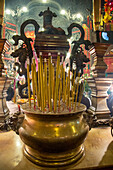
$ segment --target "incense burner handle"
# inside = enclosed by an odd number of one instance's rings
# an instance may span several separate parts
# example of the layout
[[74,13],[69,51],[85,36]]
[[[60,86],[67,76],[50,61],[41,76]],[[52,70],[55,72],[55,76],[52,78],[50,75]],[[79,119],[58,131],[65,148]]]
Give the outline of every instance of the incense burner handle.
[[91,130],[91,128],[95,127],[97,119],[96,115],[91,113],[92,114],[90,114],[86,112],[88,111],[84,112],[83,116],[87,123],[89,127],[89,130]]
[[109,124],[111,128],[111,134],[113,138],[113,117],[109,120]]
[[16,132],[16,134],[20,135],[19,134],[19,129],[21,126],[23,122],[24,118],[24,114],[23,113],[22,114],[20,110],[19,112],[15,113],[10,117],[9,118],[9,123],[8,121],[9,128]]

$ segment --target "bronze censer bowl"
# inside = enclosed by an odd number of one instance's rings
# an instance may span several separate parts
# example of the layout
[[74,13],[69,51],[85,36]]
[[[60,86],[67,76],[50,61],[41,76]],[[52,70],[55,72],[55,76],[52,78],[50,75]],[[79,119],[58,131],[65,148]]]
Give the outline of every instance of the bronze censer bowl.
[[83,113],[85,112],[86,108],[83,104],[80,104],[79,108],[77,108],[75,112],[50,113],[41,113],[41,112],[37,110],[35,111],[31,109],[26,109],[29,108],[27,105],[23,106],[23,110],[25,114],[25,119],[24,119],[22,127],[19,129],[19,133],[20,137],[24,143],[25,144],[24,153],[27,158],[34,163],[39,165],[42,166],[51,167],[64,166],[70,164],[74,162],[78,162],[84,155],[84,150],[83,143],[88,133],[89,129],[88,125],[83,117]]

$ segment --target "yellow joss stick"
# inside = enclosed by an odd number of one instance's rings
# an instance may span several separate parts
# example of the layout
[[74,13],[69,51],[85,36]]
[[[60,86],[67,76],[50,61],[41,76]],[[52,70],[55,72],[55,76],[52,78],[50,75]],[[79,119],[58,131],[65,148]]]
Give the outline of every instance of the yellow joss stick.
[[[72,78],[74,76],[73,73],[73,67],[71,72],[72,74]],[[73,82],[71,77],[70,80],[72,83],[71,83],[73,87]],[[72,96],[72,86],[70,92],[71,94],[71,98]]]
[[73,106],[74,100],[75,90],[76,84],[75,83],[76,71],[74,73],[73,84],[72,97],[72,108],[73,110]]
[[65,103],[65,69],[63,67],[63,103]]
[[[60,101],[61,89],[60,83],[59,83],[58,98],[58,112],[60,109]],[[58,76],[59,82],[60,82],[61,74],[61,66],[59,66],[59,78]]]
[[55,82],[54,77],[54,64],[52,64],[52,83],[51,81],[52,85],[52,99],[54,99],[54,87],[55,83],[54,80]]
[[41,57],[39,55],[39,64],[38,71],[39,69],[38,73],[38,77],[39,91],[39,99],[40,109],[42,110],[41,96]]
[[69,92],[68,96],[69,100],[68,98],[69,102],[69,113],[71,111],[71,107],[70,94],[70,69],[69,72],[69,87],[68,90],[69,90],[68,94]]
[[47,98],[48,100],[47,95],[48,91],[47,90],[47,64],[46,59],[45,57],[44,64],[44,81],[45,87],[44,85],[45,91],[45,95],[44,106],[46,109]]
[[78,96],[79,84],[80,76],[81,72],[79,70],[78,76],[77,87],[76,85],[77,89],[76,87],[76,92],[75,105],[74,110],[76,110],[76,105]]
[[60,104],[61,92],[61,87],[60,85],[59,92],[59,100],[58,109],[58,113],[60,110]]
[[45,104],[46,108],[44,109],[48,108],[49,110],[49,97],[48,90],[49,92],[48,88],[49,90],[48,85],[48,61],[46,60],[49,60],[45,58],[44,62],[44,66],[45,78],[45,83],[44,81],[45,87]]
[[[68,105],[70,105],[70,70],[69,68],[68,79]],[[70,109],[70,108],[69,107],[69,109]]]
[[49,109],[51,113],[52,110],[51,97],[51,77],[52,79],[51,72],[51,57],[50,55],[48,62],[49,76],[49,82],[48,86],[49,94]]
[[30,108],[31,106],[31,96],[30,83],[29,70],[29,59],[27,59],[27,76],[28,88],[28,93],[29,103]]
[[70,90],[70,67],[68,71],[67,86],[67,108],[69,106],[69,102]]
[[46,99],[45,86],[45,69],[43,72],[43,92],[44,90],[43,99],[43,108],[44,110],[42,111],[45,111],[46,103]]
[[34,106],[34,110],[35,108],[35,90],[34,77],[34,72],[33,63],[31,64],[32,76],[32,84],[33,96]]
[[60,83],[59,92],[59,105],[58,109],[60,112],[60,103],[62,90],[62,65],[60,65],[60,75],[59,79]]
[[59,71],[60,59],[60,55],[59,57],[58,55],[57,60],[56,72],[56,76],[55,89],[55,95],[54,99],[55,97],[54,102],[54,110],[56,113],[57,101],[58,95],[58,91],[59,79],[58,81]]
[[62,83],[63,79],[63,62],[61,65],[61,76],[60,80],[61,92],[61,97],[63,93],[63,83],[62,85],[63,81]]
[[62,56],[62,60],[61,69],[62,74],[61,72],[61,90],[62,102],[63,100],[63,82],[64,70],[63,64],[64,60],[64,56]]
[[34,80],[36,91],[37,102],[37,106],[39,106],[38,103],[38,88],[37,77],[36,68],[35,59],[33,59],[33,63],[34,73]]
[[41,110],[43,111],[44,110],[44,106],[43,93],[43,69],[42,56],[38,56],[40,57],[40,80],[41,78],[40,82],[41,94]]
[[68,82],[68,78],[66,74],[66,83],[65,88],[66,86],[65,91],[65,101],[67,101],[67,91],[68,87],[67,89]]
[[40,107],[41,106],[40,103],[40,94],[41,96],[40,91],[40,58],[38,58],[38,106]]
[[44,105],[44,80],[43,75],[44,77],[44,71],[43,58],[42,59],[42,104],[43,102],[42,107],[43,112],[45,111],[44,108],[45,110]]
[[69,88],[68,87],[69,92],[67,93],[69,93],[68,96],[69,100],[68,98],[69,102],[69,111],[71,109],[71,105],[70,98],[70,68],[69,70],[69,76],[68,74],[69,81],[68,79],[69,83],[69,86],[68,84]]
[[58,94],[59,90],[60,86],[59,88],[60,80],[60,55],[59,57],[58,61],[59,59],[58,68],[58,75],[57,79],[58,77],[57,81],[58,79],[57,86],[57,101],[58,99]]

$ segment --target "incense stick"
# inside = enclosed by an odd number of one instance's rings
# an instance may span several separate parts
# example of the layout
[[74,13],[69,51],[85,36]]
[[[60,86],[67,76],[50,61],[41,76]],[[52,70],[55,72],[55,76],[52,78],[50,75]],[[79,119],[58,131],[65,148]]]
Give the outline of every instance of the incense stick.
[[57,64],[56,68],[57,66],[56,71],[56,80],[55,84],[56,82],[55,87],[55,96],[54,99],[55,97],[54,102],[54,112],[56,112],[57,104],[58,95],[58,91],[59,79],[58,78],[59,74],[59,70],[60,60],[60,56],[58,56],[57,59]]
[[42,56],[38,56],[40,57],[40,89],[41,95],[40,96],[41,110],[43,111],[44,110],[44,106],[43,95],[43,69]]
[[40,99],[41,97],[40,98],[41,95],[40,90],[41,92],[40,88],[41,90],[40,85],[40,58],[38,58],[38,107],[42,106],[41,105]]
[[49,73],[49,81],[48,85],[49,95],[49,111],[51,112],[52,111],[51,98],[51,76],[52,78],[51,73],[51,57],[50,55],[48,62],[48,67],[49,71],[48,69]]
[[46,109],[47,99],[48,101],[47,90],[47,62],[45,57],[44,64],[44,80],[45,84],[44,82],[45,86],[44,85],[45,88],[44,89],[45,93],[44,106]]
[[[45,112],[48,103],[48,111],[50,112],[54,111],[55,112],[60,112],[61,108],[61,101],[63,101],[63,105],[62,109],[64,110],[65,105],[69,111],[70,113],[74,106],[74,112],[76,109],[76,105],[78,100],[78,107],[79,107],[81,102],[82,96],[83,91],[85,86],[85,82],[82,87],[81,85],[80,88],[80,92],[78,96],[79,88],[79,84],[80,76],[81,72],[79,70],[77,81],[77,83],[75,83],[76,71],[74,72],[72,84],[73,88],[71,87],[70,80],[70,66],[68,72],[69,73],[65,73],[65,69],[63,66],[63,60],[60,66],[60,55],[57,56],[56,72],[55,73],[55,68],[52,62],[52,58],[50,54],[48,61],[48,65],[46,59],[45,59],[43,64],[43,61],[42,54],[40,53],[38,61],[38,77],[37,76],[35,59],[33,57],[33,62],[31,66],[32,74],[32,84],[33,92],[34,106],[34,110],[36,105],[35,99],[35,95],[36,93],[37,104],[38,108],[41,108],[41,112]],[[28,90],[29,101],[29,105],[31,106],[30,93],[30,85],[29,70],[29,66],[27,62],[27,64]],[[74,95],[75,97],[75,103],[74,100]],[[72,92],[70,91],[72,88]],[[53,104],[52,106],[52,102],[53,100]],[[38,82],[37,79],[37,77],[38,78]],[[72,100],[71,98],[72,96]]]
[[59,103],[58,110],[60,113],[60,104],[62,92],[62,77],[63,65],[61,63],[60,67],[60,71],[59,75],[60,73],[59,82],[60,82],[59,85]]
[[31,96],[30,83],[29,70],[29,59],[27,59],[27,76],[28,88],[28,93],[29,103],[30,108],[31,106]]
[[32,76],[32,84],[33,96],[34,106],[34,110],[35,108],[35,90],[34,77],[34,72],[33,63],[31,64]]
[[36,93],[37,101],[37,106],[39,106],[38,103],[38,86],[37,79],[36,66],[35,59],[33,59],[33,63],[34,73],[34,81]]

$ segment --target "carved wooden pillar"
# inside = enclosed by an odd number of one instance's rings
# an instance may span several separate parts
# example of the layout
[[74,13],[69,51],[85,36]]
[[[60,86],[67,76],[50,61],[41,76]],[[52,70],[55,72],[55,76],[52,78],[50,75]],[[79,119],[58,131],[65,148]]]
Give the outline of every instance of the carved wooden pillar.
[[4,65],[2,59],[2,53],[4,48],[4,44],[6,40],[0,39],[0,77],[2,77],[2,70],[4,69]]
[[100,26],[101,14],[101,0],[93,0],[93,25],[94,31],[96,31],[100,30]]
[[104,55],[107,49],[110,45],[111,44],[99,43],[91,43],[93,44],[92,49],[91,47],[89,51],[93,60],[93,64],[91,68],[91,69],[93,72],[93,76],[96,77],[105,77],[105,72],[107,68],[106,62],[105,64],[103,57],[104,59]]
[[88,79],[88,83],[92,91],[91,97],[92,105],[89,109],[88,112],[95,114],[97,117],[98,118],[106,118],[110,117],[110,112],[107,106],[106,100],[108,96],[107,91],[111,84],[113,80],[112,78],[106,78],[105,76],[105,72],[107,68],[107,66],[104,61],[103,58],[104,55],[107,49],[110,45],[111,44],[99,43],[93,43],[93,47],[90,49],[90,53],[94,60],[94,62],[91,68],[91,69],[93,72],[93,77],[89,78]]
[[3,130],[7,129],[6,124],[9,113],[9,111],[6,105],[6,96],[7,96],[6,92],[8,88],[10,83],[12,80],[12,78],[7,78],[9,77],[5,76],[4,65],[2,59],[2,55],[7,51],[10,46],[10,45],[6,39],[0,39],[0,129]]
[[4,11],[5,7],[4,9],[5,4],[5,0],[0,0],[0,38],[2,38],[2,31],[3,21]]

